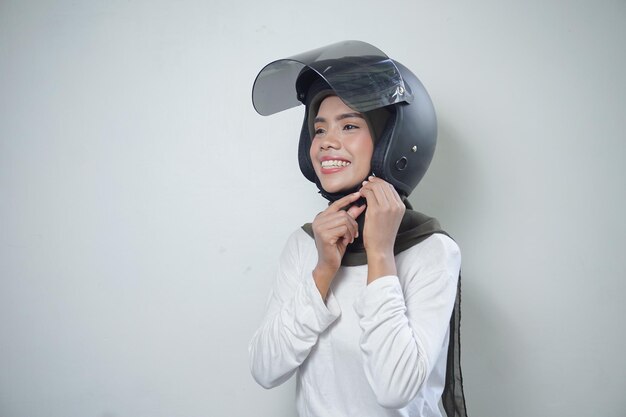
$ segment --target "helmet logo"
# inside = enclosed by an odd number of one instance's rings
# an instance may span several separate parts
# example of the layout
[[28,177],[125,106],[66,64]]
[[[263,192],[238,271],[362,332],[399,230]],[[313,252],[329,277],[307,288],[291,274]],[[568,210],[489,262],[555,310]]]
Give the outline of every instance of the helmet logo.
[[391,98],[394,99],[394,98],[399,96],[403,96],[405,92],[405,90],[403,86],[397,86],[396,91],[392,94]]

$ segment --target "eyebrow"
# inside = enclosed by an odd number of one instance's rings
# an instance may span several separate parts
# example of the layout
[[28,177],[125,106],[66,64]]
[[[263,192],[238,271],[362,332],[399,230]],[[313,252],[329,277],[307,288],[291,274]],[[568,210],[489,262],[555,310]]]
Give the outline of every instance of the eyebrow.
[[[349,118],[359,118],[364,119],[364,117],[361,113],[355,112],[351,113],[345,113],[340,115],[336,117],[337,122],[338,121]],[[326,122],[326,119],[322,117],[317,117],[314,119],[314,123],[321,123]]]

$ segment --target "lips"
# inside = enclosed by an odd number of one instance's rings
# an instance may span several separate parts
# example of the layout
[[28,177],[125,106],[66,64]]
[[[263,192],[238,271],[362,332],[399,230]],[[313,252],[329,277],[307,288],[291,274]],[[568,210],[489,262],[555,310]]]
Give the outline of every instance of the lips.
[[329,156],[321,158],[320,162],[321,166],[321,174],[332,174],[340,171],[351,164],[351,162],[347,160],[340,158]]

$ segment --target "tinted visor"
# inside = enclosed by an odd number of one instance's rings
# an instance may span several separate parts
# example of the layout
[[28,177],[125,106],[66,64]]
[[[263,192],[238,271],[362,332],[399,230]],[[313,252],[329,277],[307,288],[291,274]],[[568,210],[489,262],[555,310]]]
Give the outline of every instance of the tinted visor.
[[265,66],[257,76],[253,86],[252,97],[254,107],[260,115],[270,115],[296,106],[306,101],[305,95],[311,82],[318,77],[324,79],[344,102],[353,109],[362,112],[401,102],[411,103],[412,95],[394,62],[376,47],[362,41],[344,41],[273,62]]

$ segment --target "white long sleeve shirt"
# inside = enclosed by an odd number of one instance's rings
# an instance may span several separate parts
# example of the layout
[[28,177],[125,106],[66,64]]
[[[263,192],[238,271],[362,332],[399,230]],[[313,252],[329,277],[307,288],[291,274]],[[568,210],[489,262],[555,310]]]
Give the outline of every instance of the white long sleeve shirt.
[[340,268],[324,302],[313,280],[312,272],[317,262],[317,251],[313,239],[299,228],[290,237],[281,255],[277,277],[268,301],[266,314],[261,325],[251,340],[249,348],[251,373],[257,382],[267,388],[277,386],[297,373],[296,405],[300,417],[390,416],[421,417],[441,417],[438,405],[444,386],[450,315],[453,309],[461,260],[459,248],[453,240],[443,234],[434,234],[418,244],[396,255],[397,276],[380,277],[367,286],[367,265]]

